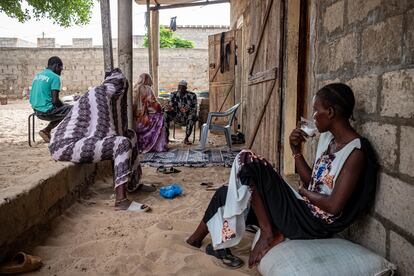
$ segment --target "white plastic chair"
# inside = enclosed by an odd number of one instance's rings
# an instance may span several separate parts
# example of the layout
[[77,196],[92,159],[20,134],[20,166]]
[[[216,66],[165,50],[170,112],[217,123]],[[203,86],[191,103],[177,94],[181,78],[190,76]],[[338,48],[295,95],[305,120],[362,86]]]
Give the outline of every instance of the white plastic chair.
[[[210,130],[219,131],[223,131],[225,135],[228,146],[230,150],[232,145],[231,134],[231,127],[235,117],[238,107],[239,109],[240,103],[238,103],[226,111],[224,112],[211,112],[208,114],[208,118],[206,123],[204,123],[201,129],[201,138],[200,145],[198,149],[200,150],[204,150],[205,149],[205,145],[207,141],[208,131]],[[226,124],[225,125],[221,125],[212,123],[214,117],[227,117],[229,118]]]

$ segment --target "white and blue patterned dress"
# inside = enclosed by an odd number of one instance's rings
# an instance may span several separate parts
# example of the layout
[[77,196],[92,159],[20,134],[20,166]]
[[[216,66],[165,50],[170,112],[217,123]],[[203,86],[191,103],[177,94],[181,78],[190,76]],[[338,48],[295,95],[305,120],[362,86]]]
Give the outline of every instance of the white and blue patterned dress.
[[132,191],[136,189],[141,175],[141,170],[138,158],[137,138],[134,131],[127,129],[127,97],[128,83],[125,77],[119,69],[115,69],[105,80],[100,86],[93,87],[78,100],[74,105],[72,110],[58,126],[54,129],[49,146],[50,153],[55,160],[60,161],[70,161],[76,163],[93,163],[105,160],[114,160],[115,188],[128,182],[128,190]]

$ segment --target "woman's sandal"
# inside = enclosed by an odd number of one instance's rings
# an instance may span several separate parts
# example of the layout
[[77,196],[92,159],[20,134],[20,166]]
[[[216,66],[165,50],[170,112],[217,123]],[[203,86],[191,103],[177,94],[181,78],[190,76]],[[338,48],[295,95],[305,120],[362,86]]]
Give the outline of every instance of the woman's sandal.
[[0,265],[0,274],[19,274],[32,271],[39,269],[42,265],[42,262],[40,257],[27,254],[23,252],[18,252],[13,258],[10,262]]
[[[139,203],[134,201],[131,201],[131,203],[127,209],[123,209],[119,207],[116,206],[115,209],[117,211],[137,212],[146,212],[150,210],[150,208],[148,205]],[[126,198],[123,199],[115,202],[115,204],[119,204],[120,203],[129,200]]]
[[230,268],[236,269],[242,267],[244,264],[243,260],[236,256],[234,256],[228,248],[215,250],[214,249],[211,243],[207,245],[206,250],[206,254],[216,257],[218,259],[222,260],[223,264]]
[[156,191],[156,186],[152,184],[145,184],[141,183],[137,186],[139,187],[135,190],[138,192],[152,192]]

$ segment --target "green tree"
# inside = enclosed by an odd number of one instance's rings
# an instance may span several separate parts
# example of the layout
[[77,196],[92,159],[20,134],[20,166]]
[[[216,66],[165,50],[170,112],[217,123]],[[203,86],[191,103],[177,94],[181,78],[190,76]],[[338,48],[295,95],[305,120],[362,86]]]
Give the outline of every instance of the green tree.
[[[182,39],[175,35],[171,30],[161,26],[160,29],[160,48],[194,48],[194,42],[189,40]],[[148,38],[145,34],[143,46],[148,48]]]
[[64,27],[68,27],[74,25],[81,25],[89,23],[92,10],[94,4],[92,0],[25,0],[27,1],[19,0],[0,0],[0,12],[5,13],[8,17],[15,18],[22,23],[32,18],[39,20],[42,18],[48,18],[52,20],[57,24]]

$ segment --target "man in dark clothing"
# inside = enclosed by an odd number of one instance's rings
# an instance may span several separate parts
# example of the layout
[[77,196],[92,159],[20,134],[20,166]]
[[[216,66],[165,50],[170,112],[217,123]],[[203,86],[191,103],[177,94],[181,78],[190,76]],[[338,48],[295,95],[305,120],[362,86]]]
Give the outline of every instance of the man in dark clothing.
[[190,137],[194,125],[197,120],[197,98],[196,94],[187,90],[187,82],[184,80],[180,80],[177,91],[171,93],[170,98],[169,104],[165,108],[164,112],[165,124],[167,133],[167,137],[169,137],[169,123],[173,120],[179,124],[186,126],[186,132],[185,138],[183,142],[186,144],[190,144],[188,138]]
[[50,133],[53,128],[57,126],[72,109],[72,105],[64,105],[59,98],[59,94],[61,87],[61,81],[60,76],[63,69],[63,65],[62,61],[59,57],[56,56],[49,58],[47,68],[34,77],[30,94],[30,103],[37,117],[42,120],[50,121],[51,122],[42,130],[38,133],[46,143],[50,141]]

